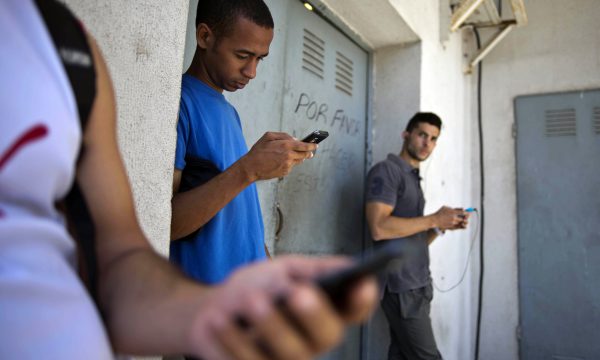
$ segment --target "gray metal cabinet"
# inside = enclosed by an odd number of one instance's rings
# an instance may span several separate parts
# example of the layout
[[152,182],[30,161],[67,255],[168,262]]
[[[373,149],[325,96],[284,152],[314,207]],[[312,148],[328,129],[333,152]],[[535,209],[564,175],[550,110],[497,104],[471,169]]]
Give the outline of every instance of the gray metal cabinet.
[[600,188],[600,91],[582,91],[572,93],[518,97],[515,102],[517,125],[518,248],[519,254],[520,340],[520,355],[522,360],[543,359],[600,359],[600,196],[597,192]]
[[[329,138],[322,142],[314,158],[306,161],[280,182],[276,198],[279,214],[279,231],[275,239],[275,253],[332,254],[357,254],[363,247],[363,192],[365,172],[366,141],[365,137],[366,121],[368,54],[316,14],[306,10],[299,1],[289,1],[286,28],[287,33],[285,67],[285,82],[283,91],[282,130],[300,139],[316,129],[329,131]],[[348,331],[346,340],[343,345],[323,358],[350,360],[360,358],[360,329],[356,327]]]

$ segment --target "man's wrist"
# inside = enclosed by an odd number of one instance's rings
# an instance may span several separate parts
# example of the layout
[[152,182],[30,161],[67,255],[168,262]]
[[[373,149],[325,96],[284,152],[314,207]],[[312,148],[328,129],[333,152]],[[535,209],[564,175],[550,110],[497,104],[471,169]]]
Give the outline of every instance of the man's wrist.
[[437,218],[435,214],[431,214],[431,215],[426,216],[428,229],[432,230],[436,229],[439,229],[439,224],[438,226]]
[[240,176],[243,180],[244,183],[248,185],[255,182],[259,179],[254,172],[250,170],[250,166],[248,165],[246,155],[233,164],[231,168],[235,171],[239,172]]

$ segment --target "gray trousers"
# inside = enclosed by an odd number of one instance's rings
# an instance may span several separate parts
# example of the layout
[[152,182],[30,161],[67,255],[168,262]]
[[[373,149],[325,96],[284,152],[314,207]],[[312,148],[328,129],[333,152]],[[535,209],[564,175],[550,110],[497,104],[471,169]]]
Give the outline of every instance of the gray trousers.
[[431,325],[430,312],[430,304],[433,297],[433,290],[431,284],[425,287],[411,290],[400,293],[392,293],[386,288],[381,304],[389,324],[391,341],[388,353],[388,360],[441,360],[442,357],[437,348]]

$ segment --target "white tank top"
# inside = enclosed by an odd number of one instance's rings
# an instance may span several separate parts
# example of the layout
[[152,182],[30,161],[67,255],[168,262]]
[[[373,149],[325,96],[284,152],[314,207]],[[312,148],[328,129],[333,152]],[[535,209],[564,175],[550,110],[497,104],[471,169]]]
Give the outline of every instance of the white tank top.
[[76,255],[74,242],[66,231],[63,217],[55,208],[55,202],[64,197],[73,182],[75,165],[81,139],[80,126],[74,97],[65,72],[38,10],[31,0],[1,0],[0,5],[0,359],[114,359],[102,322],[94,305],[75,271]]

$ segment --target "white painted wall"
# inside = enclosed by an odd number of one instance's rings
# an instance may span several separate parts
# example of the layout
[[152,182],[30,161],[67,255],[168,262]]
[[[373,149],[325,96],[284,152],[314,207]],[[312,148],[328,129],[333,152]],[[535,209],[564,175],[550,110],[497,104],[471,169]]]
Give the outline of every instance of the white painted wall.
[[[341,27],[346,27],[349,33],[356,34],[369,47],[373,49],[405,43],[416,42],[418,38],[389,0],[311,0],[310,2],[314,5],[323,13],[328,16],[330,12],[335,16],[335,19],[329,19]],[[336,21],[339,17],[342,21]]]
[[483,62],[483,110],[485,145],[486,197],[486,266],[481,352],[480,358],[493,360],[518,359],[518,344],[516,340],[516,328],[518,324],[518,306],[517,237],[515,144],[511,133],[514,120],[514,98],[519,95],[548,93],[600,88],[600,24],[600,2],[593,0],[566,1],[558,0],[527,0],[525,4],[529,20],[529,26],[515,29]]
[[[437,152],[423,168],[424,188],[427,200],[426,213],[434,212],[443,205],[454,207],[467,207],[476,206],[478,199],[472,194],[473,180],[477,174],[471,164],[474,154],[470,136],[473,130],[472,101],[470,97],[472,78],[463,74],[462,53],[464,45],[468,47],[473,45],[463,43],[460,34],[451,35],[444,47],[438,42],[439,30],[433,27],[428,30],[435,41],[423,40],[423,54],[421,104],[422,110],[430,110],[440,115],[444,122],[442,134],[438,141]],[[471,295],[475,289],[472,281],[476,268],[470,265],[476,264],[476,257],[469,253],[476,234],[477,219],[473,220],[468,230],[449,232],[431,245],[431,267],[433,282],[437,285],[437,289],[449,289],[459,283],[465,267],[469,266],[463,281],[455,289],[443,293],[436,291],[432,309],[432,319],[435,333],[441,351],[446,359],[468,359],[472,357],[473,339],[473,325],[475,310]]]
[[390,153],[399,154],[402,144],[401,134],[410,118],[421,108],[421,81],[422,49],[421,42],[407,45],[398,45],[381,48],[376,50],[374,56],[374,86],[373,103],[372,145],[373,164],[382,160]]
[[170,230],[172,179],[176,134],[175,130],[180,92],[180,82],[185,36],[185,27],[188,10],[188,1],[182,0],[165,2],[161,1],[133,0],[124,1],[112,0],[97,2],[78,0],[66,0],[67,4],[81,19],[96,39],[108,64],[116,93],[118,112],[118,140],[133,190],[137,211],[142,227],[156,249],[167,255]]

